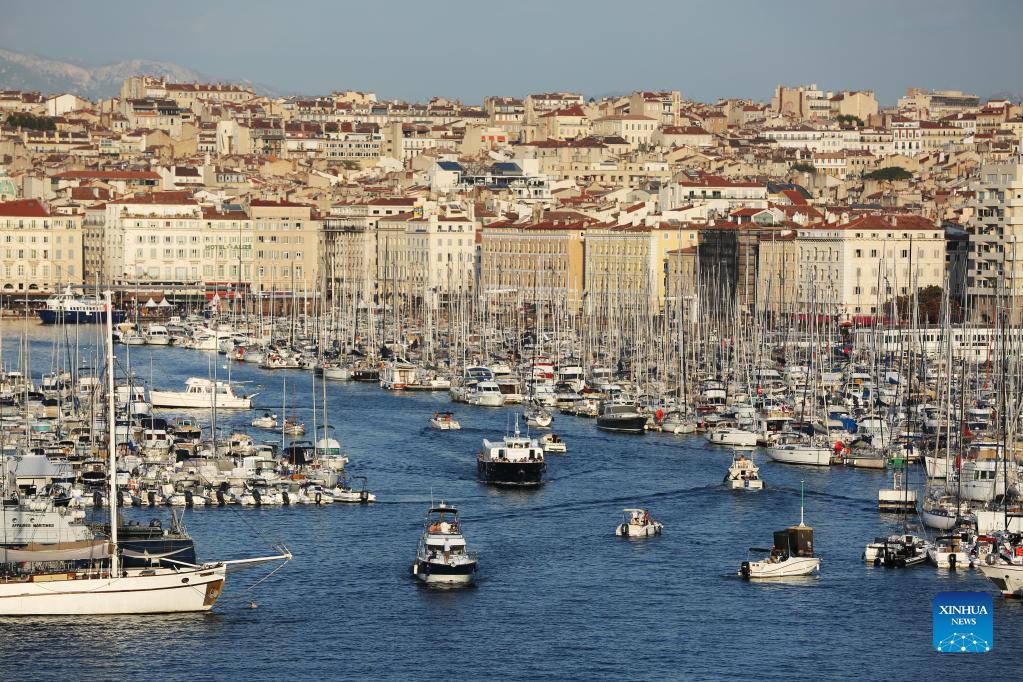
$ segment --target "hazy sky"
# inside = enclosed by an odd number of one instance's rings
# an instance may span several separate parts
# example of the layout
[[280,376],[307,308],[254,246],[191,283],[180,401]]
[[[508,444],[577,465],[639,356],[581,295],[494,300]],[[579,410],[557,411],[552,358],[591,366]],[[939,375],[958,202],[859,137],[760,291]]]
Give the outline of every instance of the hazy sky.
[[638,89],[680,89],[685,97],[708,101],[733,95],[768,100],[775,85],[815,82],[825,89],[874,89],[883,103],[892,103],[909,86],[964,89],[985,96],[1000,91],[1023,92],[1023,51],[1018,34],[1023,26],[1023,0],[956,2],[945,0],[758,0],[754,1],[580,0],[375,0],[323,2],[300,0],[205,0],[68,2],[0,0],[0,47],[50,57],[99,64],[135,58],[176,62],[214,78],[241,78],[311,95],[338,89],[372,90],[383,98],[425,99],[434,94],[477,102],[489,94],[517,95],[559,89],[594,95]]

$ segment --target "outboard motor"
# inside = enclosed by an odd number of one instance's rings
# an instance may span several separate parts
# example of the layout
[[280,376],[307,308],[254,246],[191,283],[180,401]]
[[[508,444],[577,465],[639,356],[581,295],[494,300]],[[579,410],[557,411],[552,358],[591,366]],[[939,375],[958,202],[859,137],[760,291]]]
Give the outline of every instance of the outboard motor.
[[222,507],[226,505],[226,499],[224,490],[221,488],[216,491],[216,498],[218,506]]
[[290,497],[289,492],[285,490],[286,491],[282,491],[282,496],[283,504],[287,506],[290,506]]
[[186,504],[186,507],[192,508],[194,504],[194,499],[193,494],[191,490],[187,490],[184,492]]
[[148,505],[151,507],[156,507],[155,500],[155,491],[151,490],[147,492]]
[[102,494],[99,490],[93,492],[93,504],[96,509],[101,509],[103,506],[103,501]]
[[261,497],[261,493],[258,488],[253,488],[252,493],[253,497],[257,506],[261,506],[262,502]]

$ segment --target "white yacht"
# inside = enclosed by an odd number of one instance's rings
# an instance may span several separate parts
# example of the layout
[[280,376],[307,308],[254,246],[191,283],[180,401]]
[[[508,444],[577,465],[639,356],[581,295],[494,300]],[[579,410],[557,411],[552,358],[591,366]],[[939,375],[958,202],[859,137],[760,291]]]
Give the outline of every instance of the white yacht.
[[773,461],[789,464],[820,466],[829,466],[831,462],[831,449],[824,445],[819,445],[811,441],[801,434],[792,433],[779,436],[774,444],[766,448],[766,454]]
[[623,521],[615,527],[615,535],[619,537],[634,538],[645,538],[660,535],[663,529],[663,524],[653,519],[650,515],[648,510],[637,508],[628,508],[623,510]]
[[158,324],[149,324],[145,336],[145,342],[149,345],[170,345],[170,336],[166,327]]
[[494,442],[484,439],[482,451],[477,455],[478,475],[482,482],[499,485],[518,486],[540,486],[543,482],[543,475],[547,468],[544,456],[544,450],[536,440],[521,435],[516,420],[514,436],[506,436],[500,441]]
[[452,586],[472,584],[479,566],[476,553],[467,551],[466,539],[462,533],[458,510],[442,501],[439,505],[428,510],[424,529],[419,541],[412,573],[419,580],[430,585],[445,585]]
[[557,434],[551,433],[546,433],[539,438],[538,442],[542,446],[545,453],[549,453],[562,454],[567,452],[567,444]]
[[505,396],[501,391],[499,384],[493,381],[480,381],[475,386],[468,398],[469,404],[478,406],[491,407],[500,407],[504,405],[506,400]]
[[186,380],[186,387],[184,391],[150,391],[151,402],[154,407],[189,409],[209,409],[215,404],[217,409],[250,409],[252,396],[245,396],[237,394],[231,384],[221,381],[214,382],[205,378],[193,377]]

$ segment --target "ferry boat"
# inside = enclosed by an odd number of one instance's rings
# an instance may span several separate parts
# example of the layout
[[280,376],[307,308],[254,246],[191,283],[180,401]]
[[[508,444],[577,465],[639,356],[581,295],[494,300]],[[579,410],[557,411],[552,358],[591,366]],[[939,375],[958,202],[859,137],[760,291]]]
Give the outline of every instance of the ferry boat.
[[458,510],[442,501],[439,505],[428,510],[424,529],[417,548],[416,559],[412,567],[412,575],[424,583],[432,585],[469,585],[474,581],[478,566],[477,553],[467,551],[466,541],[462,534]]
[[478,474],[481,481],[487,483],[510,486],[540,486],[543,482],[543,475],[546,470],[543,447],[534,439],[521,436],[516,420],[514,436],[505,436],[501,441],[495,442],[483,439],[483,450],[477,455]]
[[[37,311],[42,324],[92,324],[104,322],[105,303],[99,296],[79,297],[74,294],[69,285],[63,293],[52,296],[46,300],[45,306]],[[126,312],[122,310],[112,310],[112,324],[122,323],[126,318]]]

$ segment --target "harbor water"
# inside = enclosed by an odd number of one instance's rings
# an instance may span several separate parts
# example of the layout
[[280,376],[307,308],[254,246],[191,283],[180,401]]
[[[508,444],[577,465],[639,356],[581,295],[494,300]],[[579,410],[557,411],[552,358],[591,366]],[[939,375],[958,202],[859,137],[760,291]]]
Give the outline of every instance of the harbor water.
[[[702,435],[601,433],[591,420],[556,414],[552,430],[568,443],[567,455],[549,455],[548,483],[538,490],[497,490],[477,482],[475,456],[483,438],[496,439],[512,429],[519,407],[492,409],[451,404],[446,393],[389,393],[374,385],[328,383],[328,412],[353,474],[367,476],[377,504],[184,510],[183,517],[203,559],[226,559],[267,554],[272,542],[285,542],[296,558],[252,590],[270,569],[230,575],[224,596],[211,613],[121,618],[29,618],[0,620],[0,672],[4,679],[450,679],[467,675],[471,679],[923,679],[988,677],[986,670],[1019,670],[1023,664],[1023,605],[1000,598],[989,581],[976,571],[945,572],[926,565],[906,570],[875,568],[860,561],[863,547],[876,536],[901,530],[900,517],[877,513],[877,490],[888,481],[883,471],[783,466],[755,453],[767,489],[756,492],[728,492],[721,483],[732,453],[708,445]],[[442,500],[459,507],[469,547],[479,551],[481,569],[477,587],[457,590],[424,588],[409,575],[427,506]],[[931,601],[938,592],[961,590],[994,594],[995,651],[985,655],[958,657],[931,651]],[[749,547],[771,546],[772,532],[799,521],[801,480],[805,486],[805,521],[815,529],[815,549],[822,558],[821,577],[780,583],[749,583],[736,576]],[[275,434],[249,429],[249,421],[265,407],[281,415],[282,387],[287,377],[287,410],[305,421],[312,439],[313,374],[298,370],[267,371],[234,363],[230,375],[261,409],[218,415],[225,436],[237,429],[270,440]],[[225,356],[171,347],[131,347],[131,366],[137,375],[159,388],[179,389],[190,376],[208,376],[211,361],[222,379],[227,371]],[[623,507],[644,506],[665,525],[663,536],[642,541],[618,539],[613,535]],[[50,370],[58,329],[29,325],[33,376]],[[4,361],[15,368],[21,323],[3,323]],[[432,412],[452,408],[463,429],[446,433],[428,428]],[[169,518],[169,510],[131,509],[131,519]],[[81,358],[90,357],[94,330],[82,330]],[[922,485],[922,466],[911,470],[910,484]],[[938,672],[954,662],[956,673]],[[128,347],[116,351],[123,364]]]

